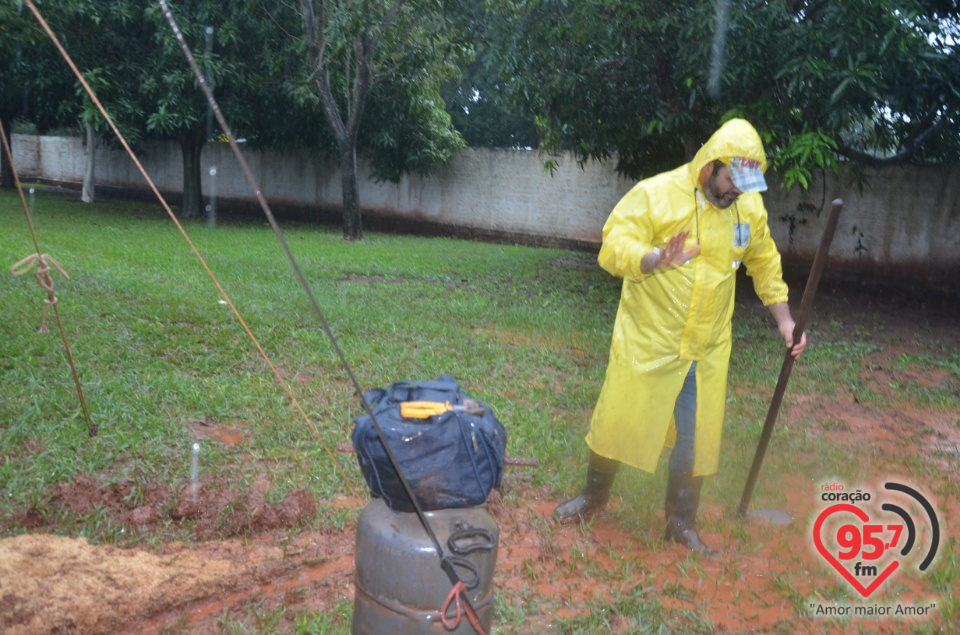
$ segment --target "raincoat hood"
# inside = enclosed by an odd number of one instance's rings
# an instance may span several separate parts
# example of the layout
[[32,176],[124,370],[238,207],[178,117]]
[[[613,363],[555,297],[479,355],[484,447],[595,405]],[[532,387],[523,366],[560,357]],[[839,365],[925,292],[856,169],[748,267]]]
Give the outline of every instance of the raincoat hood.
[[732,158],[737,157],[746,158],[760,162],[762,171],[766,172],[767,166],[767,160],[761,139],[755,128],[748,121],[741,119],[732,119],[723,124],[698,151],[690,165],[690,176],[698,186],[701,169],[717,159],[729,164]]

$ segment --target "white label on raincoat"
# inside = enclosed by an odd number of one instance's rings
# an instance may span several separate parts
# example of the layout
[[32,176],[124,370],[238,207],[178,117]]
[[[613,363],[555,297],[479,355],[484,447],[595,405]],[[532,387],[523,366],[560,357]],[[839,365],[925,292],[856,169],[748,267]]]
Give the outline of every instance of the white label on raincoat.
[[734,247],[740,248],[744,248],[748,246],[750,235],[750,223],[734,223]]

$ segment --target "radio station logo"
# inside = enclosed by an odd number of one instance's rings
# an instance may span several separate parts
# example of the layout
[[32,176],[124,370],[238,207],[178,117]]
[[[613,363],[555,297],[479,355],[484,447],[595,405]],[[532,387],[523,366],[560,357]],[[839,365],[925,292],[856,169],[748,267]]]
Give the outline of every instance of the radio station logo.
[[914,488],[897,482],[885,482],[883,491],[876,496],[860,489],[850,492],[840,482],[821,485],[821,501],[829,505],[818,514],[813,526],[813,542],[818,553],[848,583],[864,598],[871,597],[898,569],[916,564],[921,572],[926,571],[935,559],[940,541],[940,527],[936,512],[926,497]]

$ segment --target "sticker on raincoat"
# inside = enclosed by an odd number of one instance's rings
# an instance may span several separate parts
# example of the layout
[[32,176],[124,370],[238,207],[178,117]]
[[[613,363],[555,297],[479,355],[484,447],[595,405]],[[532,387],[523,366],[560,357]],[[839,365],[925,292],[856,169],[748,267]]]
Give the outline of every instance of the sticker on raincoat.
[[740,248],[744,248],[748,246],[750,235],[750,224],[746,223],[734,223],[734,247]]

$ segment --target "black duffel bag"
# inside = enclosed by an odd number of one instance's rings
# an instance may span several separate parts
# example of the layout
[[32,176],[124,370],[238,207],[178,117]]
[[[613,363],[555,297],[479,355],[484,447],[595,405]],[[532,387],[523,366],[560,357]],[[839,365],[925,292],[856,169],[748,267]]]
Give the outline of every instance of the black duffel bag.
[[[421,382],[399,381],[386,388],[367,391],[364,397],[419,504],[424,511],[482,505],[493,488],[500,486],[503,473],[506,442],[505,428],[488,405],[473,400],[461,391],[460,384],[447,374],[433,381]],[[415,509],[388,456],[369,414],[354,419],[352,439],[363,475],[373,495],[381,498],[395,511],[412,513]],[[401,411],[405,402],[429,402],[453,408],[441,414],[424,418],[403,418]],[[409,409],[418,404],[408,404]]]

